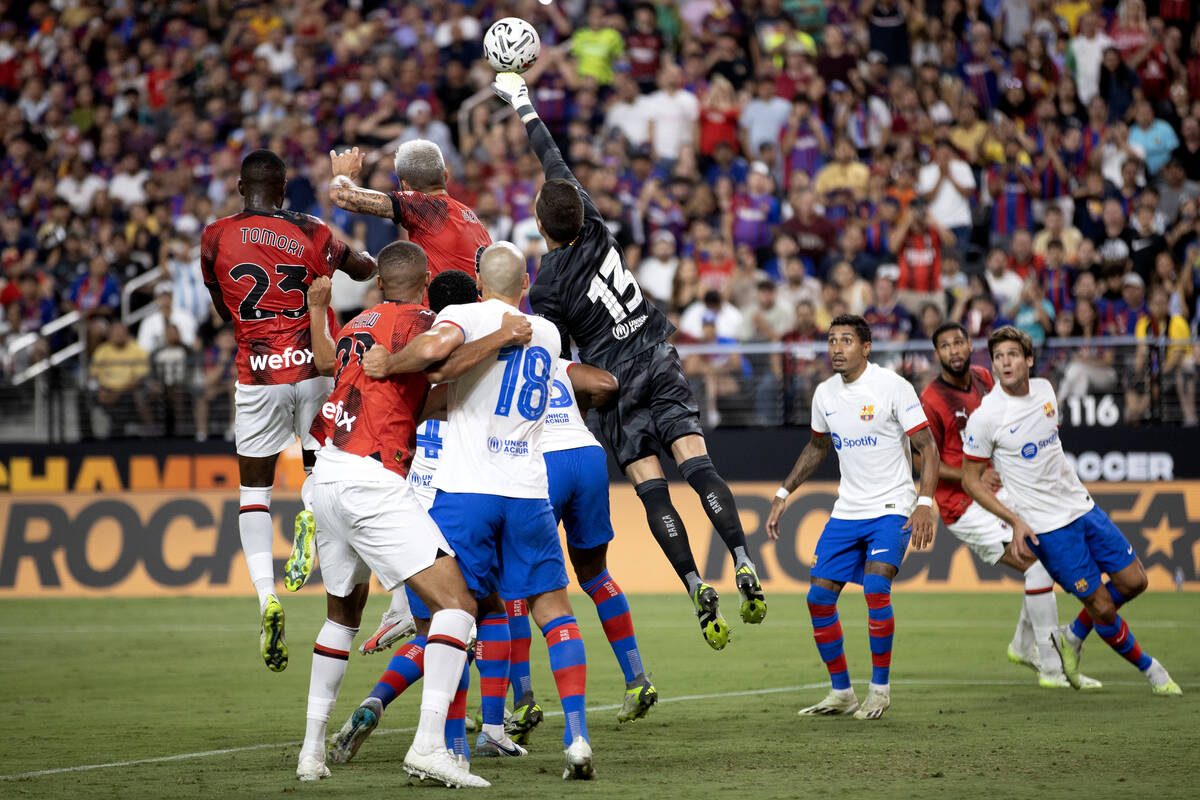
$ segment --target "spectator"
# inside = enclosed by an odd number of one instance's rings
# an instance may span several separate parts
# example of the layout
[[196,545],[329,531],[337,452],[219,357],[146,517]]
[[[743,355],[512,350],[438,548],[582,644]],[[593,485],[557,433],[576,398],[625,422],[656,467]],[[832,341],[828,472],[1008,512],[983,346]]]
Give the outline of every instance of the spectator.
[[735,306],[724,300],[718,291],[709,288],[704,294],[702,300],[693,303],[683,312],[679,322],[679,328],[682,333],[695,341],[705,341],[704,325],[711,323],[715,325],[715,336],[726,341],[736,342],[745,329],[743,316]]
[[203,373],[203,381],[200,392],[196,397],[195,416],[197,441],[205,441],[210,433],[209,421],[210,409],[213,403],[219,399],[225,400],[229,405],[228,423],[224,439],[231,441],[233,437],[233,398],[237,375],[236,358],[236,341],[232,327],[227,325],[216,332],[214,344],[207,348],[204,354]]
[[849,262],[844,260],[837,262],[829,272],[829,280],[837,290],[841,300],[845,303],[848,313],[862,315],[874,300],[871,285],[860,277]]
[[863,315],[871,329],[873,341],[885,341],[902,342],[908,340],[913,328],[913,321],[911,315],[898,301],[896,289],[900,274],[900,268],[893,264],[880,266],[876,273],[873,285],[875,301],[864,311]]
[[154,296],[155,311],[141,321],[138,331],[137,342],[145,352],[152,354],[167,345],[166,329],[174,326],[179,342],[187,348],[195,348],[198,323],[187,311],[175,307],[172,284],[164,282],[155,287]]
[[988,290],[1000,314],[1004,315],[1018,303],[1023,287],[1023,282],[1020,276],[1009,267],[1008,257],[1004,250],[995,247],[988,254],[985,264],[986,269],[985,276]]
[[849,190],[857,200],[865,196],[870,172],[867,166],[857,159],[854,146],[849,139],[844,137],[837,140],[834,147],[834,160],[819,170],[815,182],[815,190],[825,203],[835,191],[844,189]]
[[109,326],[107,340],[96,347],[91,357],[89,371],[95,387],[97,405],[92,410],[101,412],[92,416],[93,433],[104,439],[110,435],[125,436],[126,426],[133,420],[130,410],[136,410],[137,417],[144,426],[150,426],[151,419],[143,383],[150,370],[148,354],[132,339],[126,326],[118,321]]
[[149,179],[149,172],[141,167],[137,153],[130,152],[123,157],[118,166],[116,174],[110,180],[107,191],[108,195],[127,208],[136,205],[143,204],[147,201],[146,184]]
[[897,284],[898,295],[902,304],[912,312],[925,303],[932,302],[940,307],[941,298],[941,266],[943,245],[954,241],[952,234],[935,221],[931,210],[923,199],[915,199],[910,205],[909,210],[897,228],[891,243],[898,258],[899,276]]
[[1200,200],[1200,182],[1188,178],[1182,161],[1176,156],[1172,156],[1166,163],[1156,186],[1159,196],[1158,211],[1168,220],[1174,220],[1178,218],[1184,202]]
[[1068,63],[1073,69],[1080,99],[1085,105],[1100,92],[1100,65],[1105,52],[1112,47],[1113,42],[1105,32],[1098,15],[1089,13],[1082,17],[1079,24],[1079,32],[1071,41],[1069,51]]
[[659,91],[649,95],[648,112],[648,137],[656,156],[670,168],[678,157],[682,148],[692,143],[694,123],[699,119],[699,103],[695,95],[682,87],[683,71],[675,65],[666,65],[659,76]]
[[920,168],[917,191],[929,204],[929,211],[932,218],[953,235],[960,255],[965,255],[970,241],[972,221],[970,201],[976,186],[975,178],[968,164],[963,161],[948,138],[940,138],[935,142],[934,161]]
[[1166,163],[1180,142],[1175,132],[1168,123],[1155,117],[1153,107],[1149,101],[1143,100],[1135,105],[1135,123],[1129,131],[1129,140],[1130,144],[1141,148],[1145,155],[1146,170],[1152,175],[1156,175]]
[[759,263],[765,263],[771,259],[772,228],[780,223],[780,203],[774,196],[769,166],[761,162],[754,162],[751,166],[746,190],[735,194],[725,222],[725,236],[737,246],[746,245],[754,250]]
[[1133,236],[1129,243],[1132,268],[1145,281],[1149,281],[1155,270],[1155,262],[1159,254],[1168,252],[1168,244],[1166,238],[1158,231],[1155,223],[1156,205],[1148,200],[1142,200],[1137,206],[1132,225]]
[[825,332],[817,326],[814,302],[802,299],[795,307],[795,326],[781,338],[786,347],[783,356],[783,369],[785,392],[785,412],[790,422],[801,423],[800,417],[806,420],[811,406],[812,394],[825,375],[824,358]]
[[1023,281],[1031,275],[1038,276],[1042,271],[1044,262],[1043,258],[1035,253],[1032,243],[1032,238],[1029,231],[1025,229],[1015,231],[1010,244],[1009,266]]
[[[11,299],[5,298],[4,305],[11,330],[18,332],[35,332],[52,321],[56,315],[56,308],[53,300],[45,296],[36,272],[29,270],[20,274],[15,283],[15,290]],[[5,287],[5,295],[9,294],[8,287]]]
[[1040,348],[1053,329],[1055,313],[1054,305],[1044,296],[1044,290],[1040,283],[1036,274],[1032,274],[1024,281],[1020,297],[1012,315],[1014,326],[1028,334],[1036,348]]
[[1028,229],[1033,223],[1031,200],[1037,190],[1031,168],[1020,163],[1021,144],[1013,136],[1004,142],[1004,162],[988,169],[988,187],[992,200],[992,246],[1005,246],[1017,229]]
[[780,341],[785,333],[792,329],[795,323],[795,314],[794,307],[781,302],[776,282],[762,277],[756,284],[756,294],[754,304],[745,311],[740,339],[749,342],[769,342]]
[[1065,250],[1061,241],[1053,238],[1047,246],[1044,264],[1038,276],[1045,289],[1045,296],[1052,304],[1057,313],[1073,306],[1072,289],[1076,281],[1076,273],[1066,265]]
[[179,329],[173,324],[168,324],[165,329],[162,345],[154,351],[150,357],[153,380],[150,391],[155,398],[161,400],[164,408],[164,434],[172,438],[180,433],[183,421],[187,419],[188,376],[190,368],[191,350],[181,342]]
[[1101,63],[1099,82],[1100,93],[1106,98],[1109,111],[1109,121],[1114,122],[1124,118],[1127,111],[1134,102],[1135,94],[1140,88],[1139,81],[1136,73],[1122,61],[1118,49],[1110,46],[1104,52]]
[[644,293],[657,305],[664,309],[669,309],[675,276],[680,262],[676,254],[676,240],[674,234],[667,230],[660,230],[651,237],[650,255],[642,259],[637,268],[637,279]]
[[1172,154],[1182,163],[1187,180],[1200,181],[1200,118],[1192,115],[1183,119],[1181,126],[1181,142]]
[[791,115],[792,107],[790,102],[776,95],[774,76],[764,75],[755,82],[755,95],[742,108],[739,123],[743,151],[749,158],[757,155],[764,144],[774,145],[778,143]]
[[585,26],[577,29],[570,39],[570,50],[577,62],[577,71],[580,76],[593,79],[602,87],[612,84],[614,77],[613,66],[617,58],[625,53],[625,44],[620,32],[607,23],[604,3],[594,2],[588,7]]
[[1074,262],[1083,236],[1079,229],[1074,226],[1066,224],[1066,217],[1060,205],[1050,205],[1045,209],[1044,227],[1036,233],[1032,241],[1033,252],[1038,256],[1045,258],[1050,242],[1055,240],[1059,242],[1063,250],[1064,256],[1067,262]]
[[1143,422],[1150,411],[1158,422],[1165,421],[1163,388],[1174,385],[1185,427],[1195,427],[1197,423],[1195,395],[1196,371],[1189,343],[1190,333],[1186,320],[1181,316],[1169,314],[1169,295],[1163,287],[1155,287],[1150,291],[1148,307],[1140,314],[1134,330],[1138,343],[1134,360],[1131,386],[1126,395],[1127,421],[1132,424]]
[[98,253],[89,260],[87,273],[79,276],[72,284],[67,293],[67,299],[72,307],[80,312],[88,322],[89,352],[107,335],[107,321],[118,313],[121,301],[120,286],[117,280],[110,272],[108,263],[103,254]]
[[401,142],[416,140],[424,140],[431,141],[439,147],[444,158],[447,167],[452,176],[461,179],[463,172],[462,163],[448,127],[444,122],[432,118],[432,105],[424,99],[416,99],[409,103],[406,111],[410,123],[400,136]]
[[1084,341],[1070,348],[1070,356],[1059,384],[1058,396],[1061,403],[1073,397],[1079,397],[1089,394],[1114,391],[1120,383],[1115,369],[1115,351],[1110,347],[1104,347],[1098,343],[1105,334],[1094,302],[1088,299],[1079,299],[1074,311],[1074,327],[1067,335]]
[[[724,145],[722,157],[726,165],[731,161],[736,150],[739,146],[738,128],[740,115],[744,112],[740,109],[731,82],[720,76],[715,76],[710,84],[709,90],[702,103],[699,120],[698,149],[699,155],[712,160],[720,145]],[[710,177],[709,184],[716,182]],[[735,184],[742,182],[735,179]]]
[[784,281],[780,289],[781,302],[794,306],[802,302],[808,302],[814,305],[814,313],[819,313],[826,310],[821,306],[819,312],[816,307],[821,298],[822,286],[821,282],[807,272],[805,263],[798,257],[793,257],[785,260],[783,269]]

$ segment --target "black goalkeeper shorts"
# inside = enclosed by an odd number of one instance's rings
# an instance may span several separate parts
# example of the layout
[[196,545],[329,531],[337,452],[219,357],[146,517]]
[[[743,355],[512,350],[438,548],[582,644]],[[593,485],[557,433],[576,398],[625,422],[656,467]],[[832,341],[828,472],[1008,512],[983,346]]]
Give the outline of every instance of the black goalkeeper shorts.
[[611,371],[620,383],[617,401],[605,409],[597,409],[599,427],[602,437],[622,470],[633,461],[652,455],[669,454],[670,444],[685,435],[702,434],[698,407],[674,346],[667,342],[661,343],[621,363]]

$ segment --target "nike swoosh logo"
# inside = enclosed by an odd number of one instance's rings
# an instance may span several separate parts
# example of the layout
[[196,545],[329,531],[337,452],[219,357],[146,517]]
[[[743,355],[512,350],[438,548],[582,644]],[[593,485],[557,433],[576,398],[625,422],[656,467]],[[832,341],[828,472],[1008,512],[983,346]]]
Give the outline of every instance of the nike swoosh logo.
[[869,555],[875,555],[879,553],[882,553],[887,552],[888,548],[884,548],[880,549],[871,550]]
[[833,412],[825,412],[825,414],[826,416],[830,416],[837,412],[835,411]]
[[1127,550],[1127,554],[1133,554],[1133,550],[1132,546],[1129,546]]
[[1015,434],[1020,427],[1020,425],[1017,426],[1009,429],[1010,434]]

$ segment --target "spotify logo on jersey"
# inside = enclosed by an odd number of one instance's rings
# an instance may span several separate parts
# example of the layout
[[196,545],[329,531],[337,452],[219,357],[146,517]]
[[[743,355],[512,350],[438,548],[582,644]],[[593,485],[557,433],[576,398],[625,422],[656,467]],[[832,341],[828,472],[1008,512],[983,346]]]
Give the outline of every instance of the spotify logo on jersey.
[[1036,456],[1038,452],[1038,448],[1037,444],[1031,442],[1025,444],[1020,451],[1023,458],[1030,460]]

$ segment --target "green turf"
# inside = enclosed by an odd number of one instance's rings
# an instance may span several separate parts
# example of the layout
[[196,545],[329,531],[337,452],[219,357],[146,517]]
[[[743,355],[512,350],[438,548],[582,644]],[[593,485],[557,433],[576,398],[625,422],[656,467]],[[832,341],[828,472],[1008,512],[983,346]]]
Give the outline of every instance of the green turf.
[[[1146,650],[1160,658],[1187,693],[1183,698],[1155,699],[1139,674],[1094,638],[1084,651],[1084,672],[1107,682],[1101,693],[1039,690],[1031,672],[1004,659],[1020,599],[1011,595],[898,595],[892,708],[880,722],[798,718],[795,710],[824,696],[825,674],[814,647],[802,596],[774,597],[763,627],[735,625],[732,645],[717,654],[704,645],[683,594],[631,598],[643,656],[663,700],[646,721],[618,727],[612,708],[588,714],[599,780],[566,788],[560,783],[562,718],[552,716],[535,735],[528,760],[475,761],[475,770],[496,784],[489,796],[527,800],[536,793],[564,791],[597,797],[646,798],[733,794],[758,799],[858,793],[878,797],[960,797],[1117,796],[1194,797],[1200,754],[1200,596],[1156,593],[1138,599],[1124,614]],[[399,765],[412,734],[380,732],[414,726],[418,694],[411,691],[394,704],[356,759],[319,784],[299,784],[293,776],[304,725],[310,645],[322,617],[321,597],[285,597],[292,664],[284,674],[270,673],[259,661],[254,599],[0,601],[0,717],[6,745],[0,750],[0,775],[261,745],[261,749],[0,781],[2,797],[75,797],[391,796],[412,791]],[[574,596],[588,650],[590,707],[619,703],[623,682],[588,599]],[[861,691],[870,670],[863,602],[850,594],[840,606],[851,670]],[[340,725],[386,665],[386,657],[354,654],[330,728]],[[546,710],[557,708],[542,641],[534,633],[534,682]],[[360,640],[374,628],[385,599],[372,598]],[[706,700],[696,695],[781,690]],[[1076,609],[1073,599],[1059,595],[1062,617]]]

